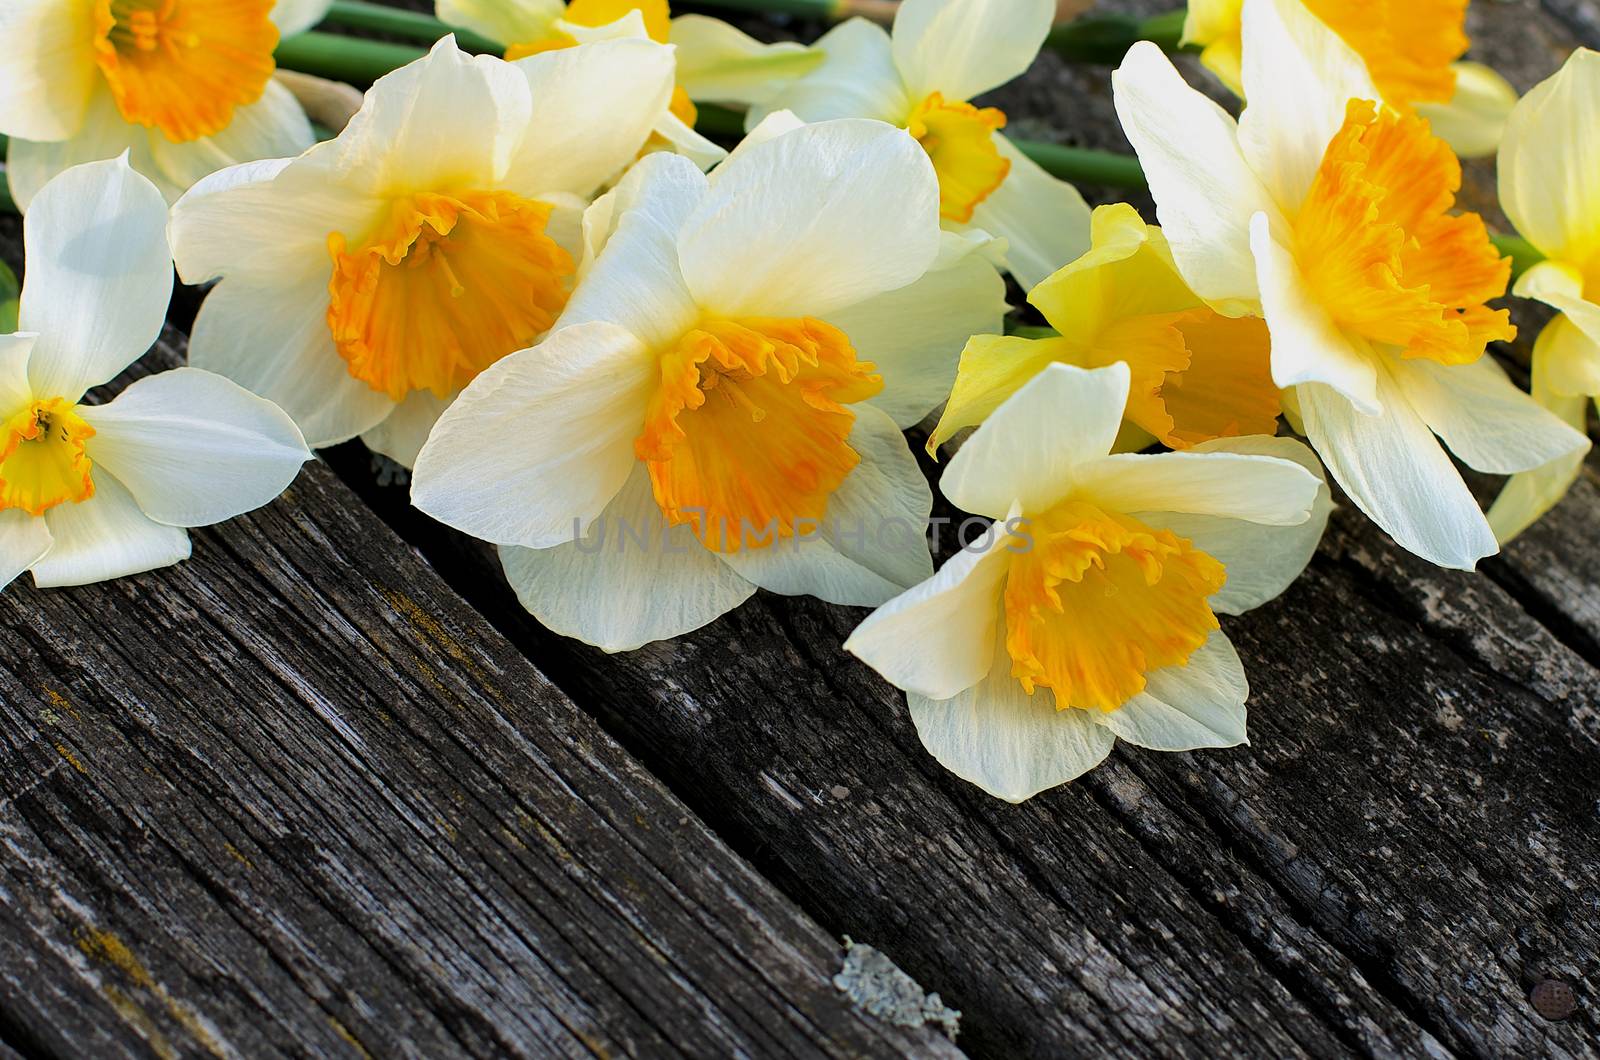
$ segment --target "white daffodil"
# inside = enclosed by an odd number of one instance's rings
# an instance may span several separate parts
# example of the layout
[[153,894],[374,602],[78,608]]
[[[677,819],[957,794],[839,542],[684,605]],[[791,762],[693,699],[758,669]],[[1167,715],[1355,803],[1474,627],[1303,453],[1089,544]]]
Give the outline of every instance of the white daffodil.
[[24,209],[44,183],[71,165],[128,154],[132,165],[156,184],[170,202],[204,176],[231,164],[295,154],[314,143],[313,130],[298,101],[274,79],[274,51],[280,38],[301,32],[321,19],[330,0],[6,0],[0,7],[0,37],[5,40],[6,58],[0,65],[0,132],[10,137],[6,170],[13,197]]
[[1089,209],[1074,187],[1049,175],[999,133],[1007,118],[997,107],[977,108],[967,101],[1023,74],[1032,63],[1050,30],[1055,10],[1053,0],[903,0],[896,14],[892,36],[874,23],[858,17],[833,28],[813,45],[826,56],[822,64],[749,112],[749,129],[773,111],[788,109],[807,122],[854,116],[873,118],[908,129],[930,155],[939,177],[942,219],[953,230],[976,228],[1008,240],[1007,264],[1024,288],[1030,288],[1089,249]]
[[507,59],[568,47],[619,33],[644,36],[677,47],[677,88],[674,95],[672,114],[692,128],[696,115],[694,101],[747,105],[768,101],[789,81],[815,67],[822,59],[821,54],[792,41],[764,45],[724,21],[700,15],[672,17],[666,0],[436,0],[436,14],[445,24],[470,31],[504,46]]
[[[1404,114],[1414,112],[1429,120],[1435,133],[1463,158],[1493,155],[1517,98],[1515,90],[1502,76],[1484,64],[1458,61],[1471,45],[1464,24],[1469,0],[1300,0],[1305,8],[1333,31],[1360,56],[1385,103]],[[1189,0],[1182,43],[1202,47],[1201,62],[1234,92],[1242,95],[1242,0]]]
[[1146,748],[1174,751],[1245,743],[1247,683],[1241,662],[1215,616],[1254,609],[1280,594],[1308,564],[1332,505],[1314,456],[1295,440],[1261,436],[1214,440],[1181,453],[1109,455],[1129,395],[1130,373],[1121,363],[1093,370],[1053,363],[1002,404],[960,449],[940,481],[941,490],[958,508],[996,520],[985,536],[949,560],[936,576],[877,609],[844,645],[907,694],[911,715],[925,747],[947,768],[998,797],[1015,802],[1080,776],[1105,758],[1117,737]]
[[106,404],[85,404],[85,392],[116,377],[151,346],[161,331],[171,291],[172,271],[165,231],[167,207],[158,190],[120,158],[71,168],[40,190],[24,223],[26,262],[18,333],[0,336],[0,586],[30,569],[38,586],[78,585],[168,566],[190,556],[186,528],[217,523],[268,503],[290,484],[310,454],[292,421],[274,405],[211,373],[187,367],[141,378]]
[[[1531,90],[1512,114],[1499,155],[1499,191],[1502,208],[1515,227],[1546,258],[1519,277],[1513,293],[1541,301],[1562,312],[1542,331],[1533,349],[1532,387],[1535,398],[1579,431],[1586,429],[1588,404],[1600,394],[1600,184],[1600,53],[1578,48],[1559,72]],[[1489,512],[1490,522],[1502,542],[1509,541],[1560,500],[1580,473],[1584,454],[1580,449],[1532,471],[1513,476]]]
[[1297,0],[1244,0],[1243,75],[1248,105],[1239,121],[1187,85],[1155,44],[1136,44],[1113,77],[1118,115],[1143,164],[1175,262],[1189,286],[1211,306],[1231,315],[1261,315],[1270,330],[1272,376],[1286,392],[1285,407],[1353,501],[1403,546],[1438,565],[1468,569],[1499,547],[1479,507],[1434,435],[1470,466],[1496,475],[1526,470],[1586,447],[1588,441],[1512,385],[1484,353],[1486,342],[1515,336],[1506,312],[1485,304],[1504,293],[1511,265],[1495,251],[1479,216],[1449,214],[1460,180],[1459,162],[1422,119],[1384,108],[1360,58]]
[[559,315],[572,288],[580,215],[590,196],[632,162],[669,104],[673,83],[672,49],[643,39],[615,40],[519,60],[465,56],[448,37],[427,56],[379,80],[343,133],[297,157],[236,167],[209,177],[183,198],[173,211],[173,245],[180,274],[191,284],[223,277],[201,308],[189,343],[192,363],[227,376],[285,408],[316,448],[362,435],[372,447],[408,465],[440,411],[475,375],[504,355],[533,345]]
[[877,605],[932,572],[924,534],[932,497],[901,433],[944,399],[966,335],[998,325],[1005,309],[1002,281],[991,263],[960,237],[940,233],[936,177],[924,153],[906,133],[878,122],[846,119],[756,137],[707,178],[681,157],[658,153],[644,160],[585,216],[586,240],[598,251],[550,338],[484,371],[440,420],[415,465],[412,503],[449,525],[499,545],[504,568],[525,607],[552,630],[619,651],[693,630],[738,605],[759,587],[854,605]]

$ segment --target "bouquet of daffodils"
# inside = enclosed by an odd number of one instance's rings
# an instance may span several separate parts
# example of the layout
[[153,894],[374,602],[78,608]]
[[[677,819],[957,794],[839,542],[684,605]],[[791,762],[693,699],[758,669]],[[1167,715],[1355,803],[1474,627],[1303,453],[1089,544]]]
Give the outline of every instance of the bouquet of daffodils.
[[[762,43],[719,19],[669,12],[665,0],[439,0],[436,17],[345,0],[3,0],[0,108],[10,205],[25,213],[26,263],[11,334],[0,336],[0,570],[55,587],[151,571],[187,557],[187,531],[271,502],[315,449],[355,439],[411,470],[411,502],[439,521],[494,546],[522,606],[552,630],[616,653],[710,624],[760,590],[870,610],[843,646],[900,689],[926,749],[962,778],[1012,802],[1081,776],[1122,740],[1163,751],[1245,743],[1247,675],[1219,620],[1283,594],[1313,557],[1338,491],[1400,545],[1436,565],[1470,570],[1560,500],[1587,453],[1586,406],[1600,385],[1599,56],[1582,50],[1522,100],[1489,68],[1464,62],[1466,0],[1199,0],[1163,19],[1057,25],[1054,0],[901,0],[886,27],[839,0],[814,0],[834,26],[811,43]],[[1025,72],[1046,46],[1080,58],[1091,43],[1111,62],[1115,110],[1136,158],[1007,138],[1007,115],[980,97]],[[161,332],[175,267],[184,283],[210,286],[189,339],[189,365],[100,394]],[[1530,394],[1515,385],[1487,350],[1514,337],[1507,292],[1558,311],[1534,344]],[[1456,207],[1463,158],[1496,154],[1507,233]],[[1148,186],[1155,214],[1114,202],[1092,210],[1070,181]],[[1510,479],[1485,514],[1454,462]],[[321,23],[382,32],[406,45],[310,30]],[[1168,55],[1186,49],[1201,58],[1191,85]]]

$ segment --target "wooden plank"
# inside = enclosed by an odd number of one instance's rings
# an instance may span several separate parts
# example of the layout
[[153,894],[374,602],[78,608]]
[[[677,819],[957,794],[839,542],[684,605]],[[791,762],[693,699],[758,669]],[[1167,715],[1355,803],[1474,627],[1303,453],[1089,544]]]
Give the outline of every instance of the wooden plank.
[[279,503],[219,528],[195,533],[195,559],[177,568],[91,587],[41,592],[18,582],[0,600],[0,1039],[31,1055],[651,1055],[957,1055],[938,1032],[892,1026],[855,1009],[829,981],[843,957],[837,942],[766,883],[458,599],[320,464],[312,464]]

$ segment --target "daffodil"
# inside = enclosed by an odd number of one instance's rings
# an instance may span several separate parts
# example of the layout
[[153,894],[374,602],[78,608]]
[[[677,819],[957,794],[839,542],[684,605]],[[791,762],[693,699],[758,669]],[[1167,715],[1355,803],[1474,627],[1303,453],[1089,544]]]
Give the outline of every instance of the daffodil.
[[953,230],[980,229],[1008,241],[1007,264],[1024,288],[1030,288],[1088,249],[1089,209],[1074,187],[1047,174],[1000,133],[1007,120],[1001,109],[973,105],[970,100],[1023,74],[1032,63],[1050,30],[1056,6],[1051,0],[904,0],[897,9],[892,36],[876,24],[858,17],[834,27],[813,45],[826,56],[821,64],[748,113],[751,128],[772,111],[788,109],[806,122],[846,117],[871,117],[908,129],[929,154],[939,178],[941,218]]
[[203,176],[232,164],[299,153],[314,141],[310,122],[290,92],[275,81],[273,53],[280,37],[300,32],[321,19],[329,0],[8,0],[0,6],[0,34],[7,54],[0,66],[0,132],[10,137],[6,170],[14,199],[24,208],[45,182],[71,165],[128,154],[135,168],[157,184],[170,202]]
[[686,632],[711,621],[762,588],[853,605],[877,605],[932,572],[925,536],[932,496],[900,430],[924,417],[947,394],[961,344],[972,331],[996,327],[1005,309],[1003,284],[993,265],[964,239],[940,232],[936,175],[922,150],[905,132],[874,121],[842,120],[775,132],[766,125],[708,178],[681,157],[659,153],[644,160],[585,216],[586,239],[597,251],[551,337],[483,372],[439,421],[415,465],[412,503],[443,522],[500,546],[501,563],[525,607],[551,629],[615,652]]
[[[676,46],[678,86],[673,97],[672,116],[691,128],[697,116],[694,101],[746,105],[769,100],[785,83],[820,63],[822,55],[794,42],[763,44],[723,21],[700,15],[671,16],[668,0],[436,0],[436,16],[449,25],[474,32],[504,46],[507,60],[568,47],[619,34],[642,36]],[[671,138],[671,129],[661,130]]]
[[671,99],[672,49],[641,39],[615,40],[510,62],[490,56],[466,57],[448,37],[427,56],[379,80],[343,133],[297,157],[230,168],[197,185],[173,210],[173,245],[180,274],[192,284],[223,277],[201,308],[190,338],[191,363],[219,372],[284,407],[318,448],[363,434],[371,446],[409,465],[439,412],[475,375],[506,354],[533,345],[559,316],[573,286],[581,214],[591,196],[635,158]]
[[975,335],[964,349],[951,397],[928,444],[930,452],[962,428],[976,425],[1049,363],[1069,363],[1090,369],[1124,361],[1133,375],[1123,447],[1142,448],[1154,439],[1172,448],[1186,448],[1218,437],[1274,433],[1280,409],[1278,391],[1270,374],[1268,333],[1264,321],[1254,317],[1228,318],[1211,309],[1185,285],[1159,228],[1145,224],[1133,206],[1120,204],[1098,207],[1092,217],[1092,249],[1035,287],[1027,297],[1060,334],[1045,338]]
[[945,767],[997,797],[1016,802],[1077,777],[1105,759],[1117,737],[1156,751],[1232,746],[1246,741],[1247,682],[1240,660],[1216,618],[1254,608],[1278,596],[1308,564],[1332,504],[1314,456],[1294,439],[1254,436],[1211,441],[1182,453],[1109,455],[1129,396],[1130,371],[1121,363],[1093,370],[1053,363],[1000,405],[958,452],[940,481],[941,490],[959,509],[995,519],[988,532],[947,562],[935,576],[877,609],[847,639],[845,647],[906,693],[911,715],[924,745]]
[[1270,330],[1272,372],[1290,414],[1353,501],[1403,546],[1438,565],[1468,569],[1499,548],[1487,522],[1435,434],[1465,463],[1497,475],[1529,469],[1588,446],[1587,440],[1512,385],[1484,353],[1487,342],[1515,336],[1507,314],[1486,304],[1504,293],[1511,265],[1494,250],[1480,217],[1450,212],[1460,180],[1459,162],[1422,119],[1383,107],[1361,58],[1297,0],[1246,0],[1243,16],[1243,77],[1248,103],[1239,122],[1184,81],[1155,44],[1136,44],[1114,76],[1116,108],[1149,179],[1165,235],[1183,279],[1208,304],[1230,315],[1261,315]]
[[310,455],[297,429],[281,410],[219,376],[189,367],[146,376],[103,405],[85,401],[86,391],[112,380],[148,349],[161,332],[171,291],[172,272],[165,230],[168,209],[158,189],[120,158],[73,167],[41,188],[25,220],[26,267],[18,333],[0,336],[0,586],[30,569],[38,586],[72,585],[108,579],[178,563],[191,552],[186,527],[210,525],[266,504],[286,488]]
[[[1513,293],[1550,304],[1562,313],[1543,330],[1533,349],[1532,387],[1535,398],[1580,432],[1586,429],[1588,403],[1600,392],[1600,177],[1600,53],[1578,48],[1558,73],[1529,92],[1512,114],[1499,155],[1500,202],[1508,219],[1546,258],[1519,277]],[[1513,476],[1488,515],[1501,542],[1509,541],[1562,498],[1581,470],[1583,453],[1580,449],[1532,471]]]
[[[1493,155],[1517,95],[1514,88],[1492,68],[1479,63],[1458,61],[1471,45],[1464,26],[1468,0],[1301,0],[1303,7],[1342,38],[1360,56],[1384,102],[1401,113],[1417,113],[1429,120],[1435,132],[1464,158]],[[1242,9],[1246,0],[1192,0],[1188,5],[1182,43],[1201,46],[1201,62],[1237,94],[1242,94]]]

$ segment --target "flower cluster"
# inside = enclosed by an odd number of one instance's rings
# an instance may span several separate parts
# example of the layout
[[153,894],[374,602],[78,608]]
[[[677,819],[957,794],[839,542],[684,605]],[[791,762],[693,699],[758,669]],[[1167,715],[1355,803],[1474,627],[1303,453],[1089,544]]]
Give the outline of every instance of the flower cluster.
[[[321,140],[274,64],[328,5],[292,0],[8,0],[0,24],[21,54],[0,71],[0,115],[13,199],[26,210],[27,264],[16,333],[0,340],[0,568],[55,586],[148,570],[188,555],[185,531],[267,503],[315,448],[356,439],[412,470],[411,502],[435,519],[494,546],[517,597],[548,628],[615,653],[691,632],[763,591],[873,609],[843,646],[904,691],[922,743],[955,774],[1013,802],[1083,774],[1121,740],[1161,751],[1243,744],[1248,681],[1218,618],[1267,604],[1291,584],[1313,557],[1339,490],[1404,548],[1438,565],[1469,570],[1559,500],[1587,453],[1586,403],[1600,393],[1600,194],[1588,150],[1600,121],[1600,58],[1583,51],[1525,99],[1465,54],[1465,0],[1192,0],[1182,39],[1243,103],[1229,110],[1186,81],[1155,41],[1133,43],[1112,77],[1115,108],[1154,198],[1156,225],[1127,202],[1091,208],[980,96],[1026,72],[1052,32],[1053,0],[902,0],[891,30],[855,17],[807,44],[764,44],[713,18],[671,15],[664,0],[439,0],[440,37],[428,52],[382,77]],[[1503,305],[1513,268],[1478,215],[1457,209],[1462,157],[1498,152],[1504,210],[1539,258],[1513,288],[1560,311],[1535,344],[1530,395],[1485,350],[1517,334]],[[104,405],[85,399],[155,341],[175,265],[185,283],[212,284],[191,330],[188,367],[139,380]],[[1511,481],[1485,515],[1451,459]],[[695,130],[710,106],[745,112],[721,145]],[[937,503],[918,450],[942,466]],[[1008,305],[1008,275],[1029,305]]]

